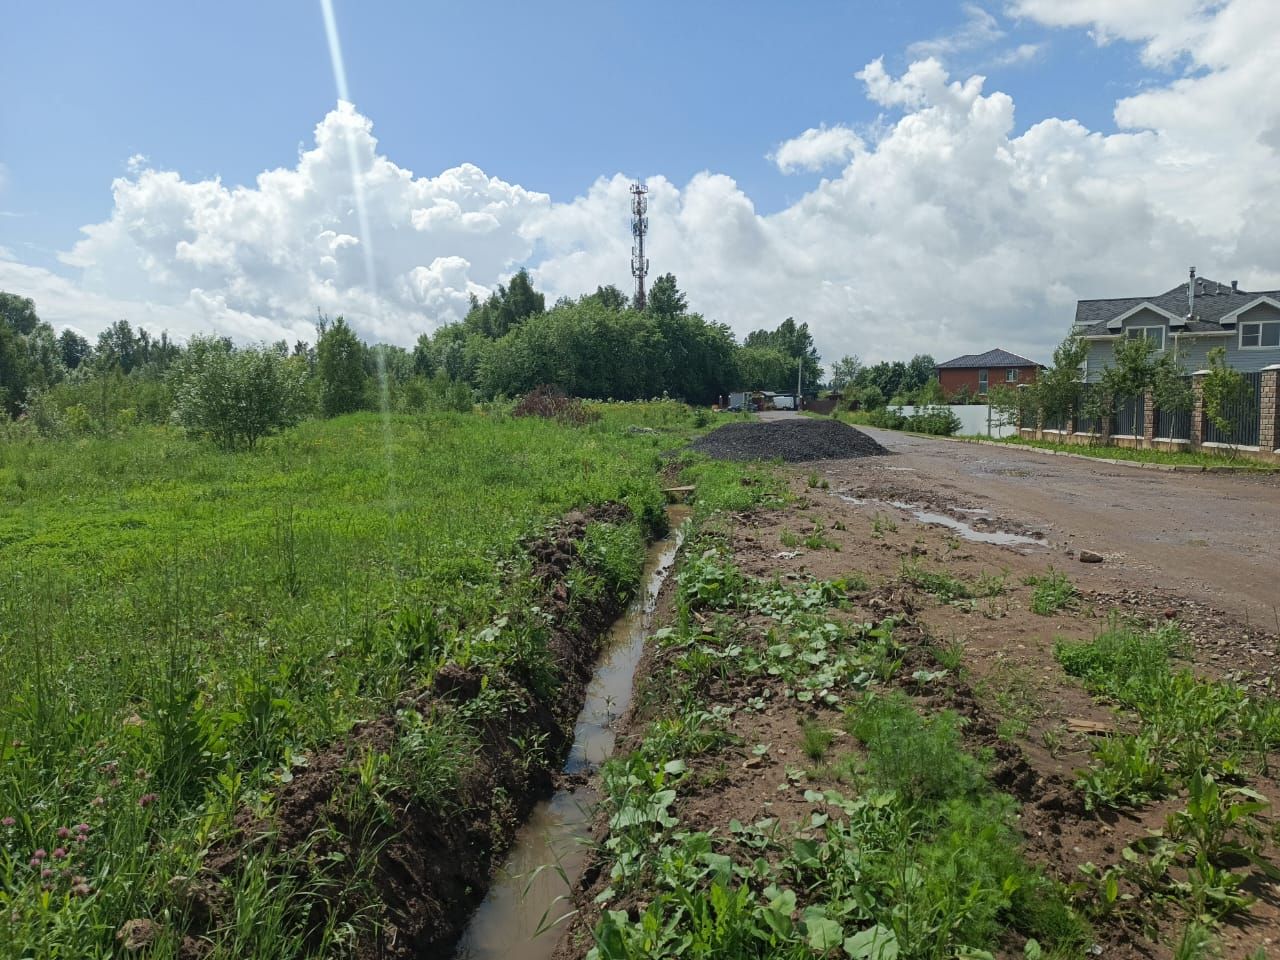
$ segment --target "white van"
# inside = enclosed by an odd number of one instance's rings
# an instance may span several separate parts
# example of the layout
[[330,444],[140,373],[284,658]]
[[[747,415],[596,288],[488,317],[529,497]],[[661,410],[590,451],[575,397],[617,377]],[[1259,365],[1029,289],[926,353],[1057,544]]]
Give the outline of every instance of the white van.
[[776,410],[796,410],[795,400],[794,396],[784,395],[776,395],[773,399],[773,405]]

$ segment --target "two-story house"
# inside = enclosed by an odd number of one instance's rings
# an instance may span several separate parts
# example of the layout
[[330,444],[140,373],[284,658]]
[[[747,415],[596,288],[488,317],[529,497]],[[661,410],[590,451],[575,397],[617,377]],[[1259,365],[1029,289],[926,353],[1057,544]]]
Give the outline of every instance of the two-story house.
[[1090,345],[1083,375],[1087,381],[1097,381],[1103,368],[1113,362],[1115,342],[1124,337],[1147,337],[1161,350],[1171,351],[1188,374],[1206,368],[1208,351],[1219,346],[1225,347],[1227,364],[1245,373],[1256,372],[1280,361],[1280,290],[1249,292],[1239,289],[1235,280],[1228,285],[1197,277],[1193,266],[1188,281],[1156,296],[1077,301],[1074,331]]

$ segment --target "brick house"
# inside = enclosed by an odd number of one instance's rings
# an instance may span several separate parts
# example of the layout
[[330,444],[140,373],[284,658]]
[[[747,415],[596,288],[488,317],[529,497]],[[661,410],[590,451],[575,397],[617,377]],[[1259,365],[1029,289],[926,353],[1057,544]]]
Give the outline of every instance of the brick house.
[[964,355],[939,364],[935,367],[944,396],[952,397],[966,387],[971,396],[985,396],[992,385],[999,384],[1016,385],[1033,383],[1042,365],[1030,359],[996,348],[981,354]]

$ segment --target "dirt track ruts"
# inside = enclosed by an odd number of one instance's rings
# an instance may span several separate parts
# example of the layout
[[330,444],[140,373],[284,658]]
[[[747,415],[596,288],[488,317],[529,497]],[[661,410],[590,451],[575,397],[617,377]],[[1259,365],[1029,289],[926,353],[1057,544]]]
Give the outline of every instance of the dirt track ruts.
[[[895,455],[828,464],[833,483],[862,484],[920,502],[932,496],[984,508],[1029,528],[1042,530],[1060,557],[1063,550],[1093,549],[1107,557],[1102,567],[1118,587],[1155,586],[1220,607],[1249,623],[1280,633],[1280,475],[1168,473],[1067,458],[1056,458],[1022,450],[931,439],[863,428]],[[1082,566],[1073,562],[1073,574]]]

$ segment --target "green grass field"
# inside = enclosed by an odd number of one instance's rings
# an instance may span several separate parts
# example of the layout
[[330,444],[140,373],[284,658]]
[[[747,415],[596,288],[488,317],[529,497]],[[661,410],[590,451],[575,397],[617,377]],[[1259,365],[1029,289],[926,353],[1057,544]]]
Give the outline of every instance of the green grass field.
[[[623,499],[638,518],[616,536],[599,538],[601,564],[638,579],[641,540],[662,526],[659,453],[682,444],[694,429],[689,409],[677,403],[605,405],[601,420],[580,428],[500,415],[354,416],[309,422],[248,452],[222,453],[161,427],[113,439],[0,445],[0,957],[103,957],[116,955],[119,924],[161,910],[165,885],[196,870],[211,841],[241,806],[270,809],[270,790],[306,761],[307,752],[342,736],[353,724],[391,711],[398,695],[423,683],[446,658],[484,666],[520,655],[520,615],[534,596],[521,543],[573,507]],[[243,940],[231,930],[210,956],[284,955],[288,945]],[[172,956],[177,943],[157,942],[149,956]]]

